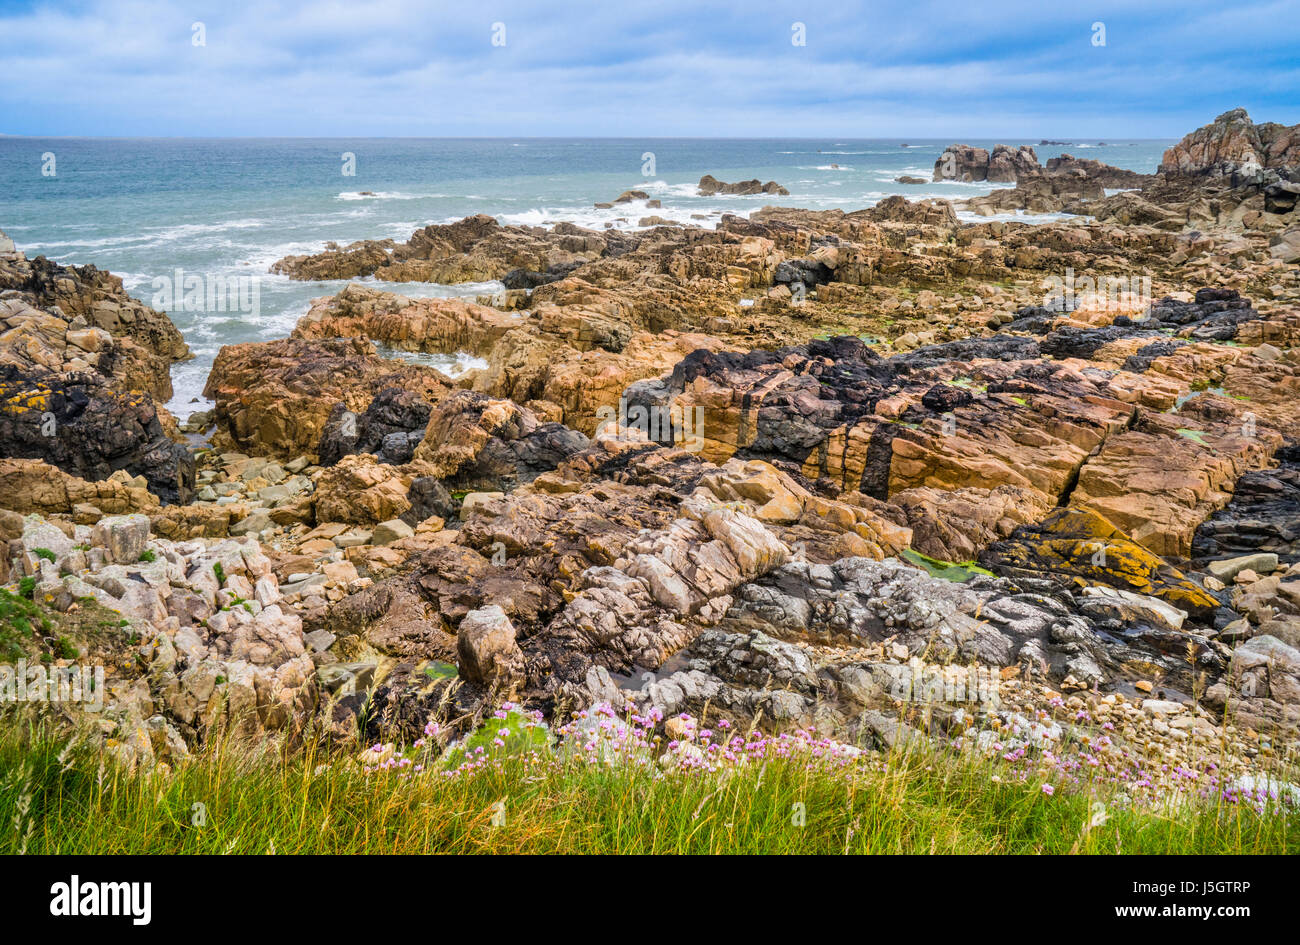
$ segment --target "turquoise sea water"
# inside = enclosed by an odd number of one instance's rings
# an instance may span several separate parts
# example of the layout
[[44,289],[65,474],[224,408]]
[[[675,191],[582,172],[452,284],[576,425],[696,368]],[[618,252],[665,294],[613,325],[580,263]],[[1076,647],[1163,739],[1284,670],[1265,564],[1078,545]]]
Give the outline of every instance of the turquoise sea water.
[[[386,238],[404,240],[418,227],[487,212],[505,223],[545,225],[564,220],[595,228],[635,228],[640,217],[651,215],[709,226],[723,212],[746,214],[770,204],[822,209],[861,210],[892,194],[961,198],[989,192],[996,185],[952,183],[896,184],[897,175],[927,178],[949,140],[679,139],[47,139],[0,137],[0,226],[28,256],[42,254],[64,263],[91,263],[121,276],[128,291],[153,305],[160,279],[180,272],[207,281],[256,279],[257,305],[224,312],[186,310],[178,290],[165,307],[197,356],[172,370],[176,396],[169,405],[181,418],[205,406],[199,397],[213,358],[223,344],[284,338],[315,297],[336,293],[343,282],[293,283],[266,270],[284,254],[318,252],[326,242]],[[1067,147],[1034,145],[1041,161],[1065,152],[1151,173],[1172,141],[1077,141]],[[728,182],[747,179],[777,180],[791,195],[696,197],[696,182],[706,173]],[[410,295],[472,297],[494,291],[496,284],[443,286],[374,284]],[[641,189],[664,205],[658,210],[636,203],[599,211],[592,207],[630,189]],[[451,372],[465,367],[464,358],[437,361]],[[355,175],[344,176],[344,154],[354,155]],[[991,148],[995,141],[970,140],[963,143]]]

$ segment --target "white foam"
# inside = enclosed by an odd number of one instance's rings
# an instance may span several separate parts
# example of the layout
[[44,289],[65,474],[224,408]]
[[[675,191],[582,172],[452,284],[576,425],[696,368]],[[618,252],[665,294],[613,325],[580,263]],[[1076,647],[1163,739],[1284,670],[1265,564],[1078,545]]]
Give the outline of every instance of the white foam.
[[348,201],[362,200],[366,201],[377,200],[410,200],[446,198],[450,195],[442,193],[418,194],[399,192],[375,191],[377,192],[342,192],[337,195],[336,199]]
[[392,360],[398,360],[434,368],[454,381],[471,370],[482,370],[488,367],[488,360],[462,352],[451,354],[398,351],[377,345],[376,349],[380,356]]

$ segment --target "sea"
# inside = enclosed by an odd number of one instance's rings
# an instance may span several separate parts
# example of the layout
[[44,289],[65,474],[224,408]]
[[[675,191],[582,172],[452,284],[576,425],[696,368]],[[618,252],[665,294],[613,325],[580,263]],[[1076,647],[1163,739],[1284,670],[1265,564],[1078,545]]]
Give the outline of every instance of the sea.
[[[646,215],[712,227],[723,212],[746,215],[767,205],[852,210],[870,207],[891,194],[958,199],[989,193],[998,184],[929,181],[935,162],[952,140],[848,139],[779,139],[445,138],[325,139],[41,138],[0,136],[0,226],[29,257],[42,255],[64,264],[92,264],[120,276],[128,293],[170,314],[196,357],[173,368],[174,399],[167,405],[180,419],[210,406],[201,394],[214,357],[223,345],[286,337],[314,298],[339,292],[345,282],[294,282],[267,269],[284,255],[318,252],[328,243],[387,238],[403,241],[420,227],[485,212],[505,224],[548,226],[564,221],[591,228],[635,229]],[[1068,141],[1067,143],[1003,140],[1003,144],[1033,144],[1041,162],[1067,152],[1140,172],[1154,172],[1171,140]],[[705,173],[724,181],[774,180],[791,191],[789,196],[698,196],[696,184]],[[501,291],[500,283],[444,285],[376,282],[367,283],[409,296],[475,298]],[[465,355],[423,355],[423,360],[454,376],[481,363]],[[597,210],[626,190],[640,190],[663,205],[657,210],[638,202]],[[1032,222],[1059,219],[1056,215],[1007,215]],[[926,178],[914,186],[895,182],[899,175]],[[992,149],[995,140],[967,140],[961,143]],[[207,288],[204,303],[184,288]],[[213,285],[226,304],[211,304]]]

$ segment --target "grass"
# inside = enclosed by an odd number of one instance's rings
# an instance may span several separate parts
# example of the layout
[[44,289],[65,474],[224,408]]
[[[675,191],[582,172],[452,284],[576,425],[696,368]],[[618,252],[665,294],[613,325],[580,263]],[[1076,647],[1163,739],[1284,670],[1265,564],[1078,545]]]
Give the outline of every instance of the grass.
[[29,646],[38,636],[49,632],[50,625],[40,607],[29,600],[30,594],[20,596],[0,588],[0,662],[11,662],[27,655]]
[[120,613],[102,606],[92,597],[79,598],[65,613],[55,610],[45,602],[35,599],[35,579],[20,579],[17,594],[0,587],[0,664],[13,663],[20,659],[49,663],[59,659],[74,660],[83,656],[101,662],[120,663],[132,641],[125,630],[131,625]]
[[1186,428],[1179,428],[1176,432],[1180,435],[1200,445],[1208,445],[1205,436],[1205,432]]
[[90,748],[56,737],[40,722],[29,720],[0,730],[0,853],[728,853],[1282,853],[1300,846],[1299,818],[1270,809],[1262,815],[1242,804],[1185,801],[1165,812],[1125,809],[1097,784],[1046,794],[1040,783],[998,783],[991,763],[980,756],[904,749],[877,760],[848,764],[813,759],[805,752],[726,769],[663,772],[653,763],[595,761],[558,750],[510,751],[491,763],[457,774],[364,768],[353,760],[356,753],[309,748],[286,755],[221,741],[171,770],[130,771]]
[[992,572],[980,566],[974,560],[962,562],[948,562],[931,557],[913,549],[908,548],[903,550],[899,556],[907,562],[923,569],[932,577],[963,583],[977,574],[993,576]]

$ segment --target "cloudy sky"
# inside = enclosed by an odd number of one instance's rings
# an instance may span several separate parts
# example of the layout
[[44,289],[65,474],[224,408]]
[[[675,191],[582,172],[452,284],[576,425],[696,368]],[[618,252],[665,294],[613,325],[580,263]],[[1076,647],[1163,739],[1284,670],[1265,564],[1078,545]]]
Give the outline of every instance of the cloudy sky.
[[0,0],[0,133],[29,135],[200,136],[472,136],[476,135],[970,137],[1018,136],[1177,137],[1233,106],[1244,105],[1257,121],[1300,122],[1300,21],[1295,0],[1225,3],[1221,0],[962,2],[859,3],[799,0],[711,3],[706,0],[455,0],[348,0],[239,2],[235,0]]

